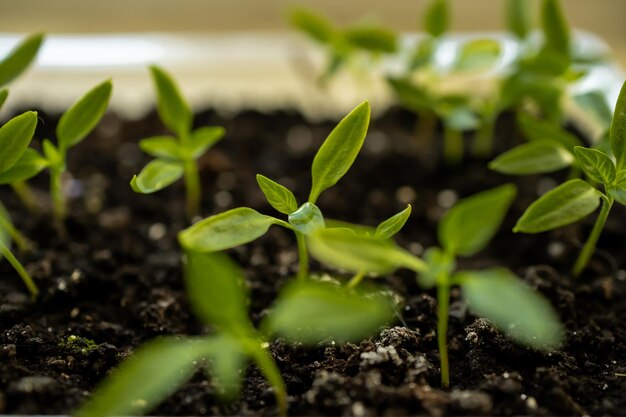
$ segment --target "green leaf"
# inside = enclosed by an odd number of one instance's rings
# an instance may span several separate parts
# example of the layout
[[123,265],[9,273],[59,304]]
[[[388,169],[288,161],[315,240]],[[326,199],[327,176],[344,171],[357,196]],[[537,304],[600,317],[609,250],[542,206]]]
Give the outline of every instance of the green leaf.
[[617,172],[616,177],[613,183],[607,186],[607,192],[617,201],[622,205],[626,205],[626,170],[621,170]]
[[612,160],[604,153],[595,149],[580,147],[574,148],[576,156],[582,167],[586,175],[595,182],[607,185],[613,182],[616,176],[616,169]]
[[563,341],[564,332],[557,315],[546,299],[538,293],[530,288],[511,272],[505,269],[491,269],[482,271],[463,272],[456,274],[455,278],[460,279],[464,298],[469,302],[470,308],[474,313],[490,320],[501,330],[518,343],[541,350],[552,350],[558,348]]
[[166,159],[166,160],[179,161],[183,159],[182,149],[181,146],[174,136],[155,136],[140,140],[139,145],[141,150],[154,157]]
[[77,417],[103,417],[129,415],[142,415],[147,413],[162,401],[172,394],[192,376],[198,365],[196,364],[205,354],[205,347],[203,342],[192,342],[188,340],[169,337],[149,342],[135,351],[132,357],[122,363],[97,389],[91,399],[74,414]]
[[3,125],[0,129],[0,173],[6,172],[17,163],[22,156],[29,144],[34,134],[37,123],[37,112],[29,111],[13,118]]
[[605,94],[601,91],[592,91],[581,94],[576,94],[573,98],[576,104],[596,121],[600,126],[608,128],[612,122],[613,112],[608,103]]
[[520,145],[502,154],[489,163],[489,168],[498,172],[511,175],[528,175],[532,174],[553,172],[570,166],[574,160],[574,156],[558,142],[549,140],[539,140]]
[[291,16],[291,24],[315,40],[323,44],[329,44],[333,42],[336,37],[336,33],[330,22],[324,17],[314,12],[299,8],[292,11]]
[[48,166],[57,167],[63,166],[65,163],[63,156],[59,150],[54,144],[53,142],[45,138],[42,143],[42,148],[44,157],[47,161]]
[[518,113],[517,122],[527,140],[532,141],[544,141],[548,140],[557,142],[559,143],[572,152],[574,147],[584,145],[577,137],[570,133],[560,126],[548,121],[539,120],[528,114],[520,112]]
[[395,33],[387,29],[370,26],[365,26],[362,25],[349,28],[343,32],[344,38],[352,45],[357,48],[369,51],[375,53],[394,53],[397,49],[397,37]]
[[0,62],[0,87],[9,83],[19,76],[27,68],[37,55],[44,38],[44,34],[37,34],[28,37],[23,41],[6,57]]
[[424,270],[426,266],[422,260],[397,246],[391,240],[369,235],[356,234],[350,229],[335,228],[331,229],[319,229],[308,237],[307,244],[312,256],[328,265],[355,273],[364,271],[371,274],[386,275],[401,267],[419,271]]
[[566,182],[546,193],[528,207],[513,229],[514,232],[537,233],[554,229],[577,221],[592,213],[599,206],[602,193],[584,181],[577,179]]
[[298,209],[296,198],[290,190],[283,186],[260,174],[256,174],[256,178],[257,182],[267,200],[274,209],[284,214],[290,214]]
[[215,380],[218,388],[219,388],[218,395],[227,400],[235,399],[239,394],[244,374],[247,359],[239,340],[227,334],[220,334],[206,339],[208,357],[212,360],[207,365],[208,369]]
[[94,129],[101,119],[107,109],[112,89],[112,82],[109,80],[98,85],[88,92],[78,101],[69,108],[62,116],[56,129],[57,138],[60,150],[64,152],[81,141]]
[[616,105],[610,129],[610,141],[612,150],[617,162],[616,164],[618,170],[626,168],[626,82],[623,83]]
[[380,223],[377,227],[375,232],[376,236],[387,239],[392,237],[398,233],[403,227],[410,216],[412,208],[409,203],[405,209],[386,220]]
[[449,22],[449,9],[447,0],[431,0],[425,12],[424,23],[424,27],[427,33],[429,33],[432,37],[437,38],[444,34],[448,30]]
[[189,134],[191,127],[193,116],[189,106],[181,94],[178,87],[170,75],[165,71],[159,67],[151,65],[150,69],[157,94],[157,110],[161,120],[167,128],[176,133],[179,137]]
[[293,283],[282,291],[265,325],[274,332],[286,337],[307,345],[316,345],[323,342],[333,341],[338,343],[351,342],[358,342],[371,335],[380,327],[388,323],[393,316],[393,305],[391,299],[375,292],[359,293],[330,284],[308,281]]
[[570,39],[569,28],[564,16],[558,0],[543,0],[541,18],[541,24],[545,39],[545,44],[546,48],[557,53],[564,54],[569,56],[570,52]]
[[471,71],[484,70],[494,65],[497,61],[501,53],[501,46],[499,42],[491,39],[477,39],[465,43],[461,48],[458,56],[454,65],[454,69],[462,71]]
[[337,183],[349,169],[361,148],[367,132],[370,118],[370,108],[369,103],[365,101],[348,114],[333,130],[317,152],[312,165],[312,186],[308,202],[314,203],[322,192]]
[[0,90],[0,107],[1,109],[6,100],[8,96],[8,90],[4,89],[2,90]]
[[222,127],[201,127],[191,133],[190,150],[191,156],[195,159],[200,157],[210,148],[216,143],[221,140],[225,133],[225,129]]
[[166,187],[179,179],[183,176],[183,167],[181,163],[155,159],[146,165],[138,175],[133,176],[130,183],[133,190],[138,193],[145,194],[153,193]]
[[506,9],[506,16],[509,30],[519,39],[522,40],[526,39],[531,29],[530,6],[530,2],[527,0],[507,0]]
[[319,229],[325,228],[325,222],[322,214],[319,208],[314,203],[307,202],[298,209],[289,215],[288,218],[289,223],[298,231],[303,234],[308,235]]
[[433,107],[435,106],[435,100],[425,88],[412,84],[409,80],[402,78],[397,78],[389,77],[387,80],[390,86],[403,107],[415,112],[418,113],[426,111],[433,111]]
[[456,267],[456,263],[454,257],[444,253],[440,248],[432,247],[425,251],[424,256],[424,260],[427,266],[424,271],[418,275],[418,283],[422,288],[427,289],[431,288],[441,281],[440,280],[442,276],[448,276],[453,272]]
[[179,233],[179,243],[186,249],[203,252],[211,252],[227,249],[248,243],[265,234],[272,224],[284,224],[280,220],[259,213],[251,208],[240,207],[207,218],[193,225]]
[[201,253],[193,250],[186,250],[185,277],[188,297],[195,312],[207,325],[217,326],[219,330],[233,334],[244,334],[251,326],[248,317],[247,307],[248,299],[243,270],[226,255],[218,252]]
[[9,169],[0,174],[0,184],[10,184],[27,180],[38,174],[43,169],[47,166],[47,160],[41,156],[38,152],[31,148],[27,148],[18,161]]
[[411,56],[409,67],[409,70],[412,71],[430,64],[433,58],[435,50],[435,47],[433,39],[429,37],[424,38],[419,40]]
[[512,184],[507,184],[470,196],[460,201],[447,212],[439,224],[438,231],[439,240],[447,253],[464,256],[471,256],[484,248],[493,237],[499,228],[509,207],[516,195],[516,187]]

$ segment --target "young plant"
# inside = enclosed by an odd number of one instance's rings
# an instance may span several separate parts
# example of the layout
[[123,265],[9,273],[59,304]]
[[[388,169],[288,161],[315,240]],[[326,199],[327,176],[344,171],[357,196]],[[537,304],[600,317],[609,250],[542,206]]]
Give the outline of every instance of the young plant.
[[[30,111],[22,114],[10,120],[0,128],[0,177],[10,173],[23,158],[30,142],[34,134],[37,123],[37,113]],[[11,241],[15,242],[22,250],[27,249],[28,245],[27,241],[12,224],[8,213],[4,206],[0,204],[0,255],[7,259],[19,275],[33,297],[37,296],[38,290],[31,277],[10,250]]]
[[546,300],[521,282],[511,271],[499,267],[477,271],[456,271],[456,258],[474,255],[483,249],[496,233],[516,193],[515,187],[509,184],[485,191],[460,201],[445,214],[438,227],[438,235],[442,248],[429,248],[421,259],[398,247],[390,240],[380,236],[358,233],[346,228],[320,229],[308,237],[311,253],[315,258],[328,264],[355,273],[366,271],[371,274],[384,276],[399,268],[408,268],[418,273],[418,284],[424,289],[437,288],[438,316],[437,335],[441,367],[441,382],[443,387],[448,387],[450,383],[447,342],[448,317],[451,287],[460,286],[465,299],[475,313],[490,320],[517,343],[542,350],[555,348],[561,342],[562,332],[558,318]]
[[[30,36],[24,40],[11,51],[7,57],[0,61],[0,87],[3,87],[11,82],[24,72],[35,58],[43,42],[44,38],[44,34],[36,34]],[[0,97],[0,108],[3,101]]]
[[201,184],[196,160],[222,138],[225,132],[222,127],[202,127],[192,131],[193,115],[188,104],[182,96],[176,84],[169,74],[159,67],[153,66],[150,69],[158,98],[157,109],[160,118],[164,125],[177,136],[158,136],[142,139],[139,144],[141,149],[156,159],[147,164],[139,174],[133,177],[130,184],[133,190],[138,193],[147,194],[161,190],[184,176],[187,197],[186,208],[188,217],[192,219],[199,214],[201,202]]
[[253,209],[245,207],[237,208],[207,218],[193,225],[180,233],[179,240],[182,247],[188,250],[211,252],[224,250],[250,242],[264,235],[271,225],[279,225],[293,231],[296,237],[299,259],[298,278],[305,279],[308,275],[308,254],[304,237],[317,229],[325,227],[325,220],[320,210],[315,203],[322,192],[334,185],[344,176],[354,161],[363,144],[370,121],[370,107],[367,101],[358,106],[337,125],[326,139],[318,151],[313,161],[311,170],[312,184],[307,202],[299,206],[293,193],[283,186],[262,175],[257,174],[257,181],[268,202],[279,212],[288,216],[286,221],[260,213]]
[[75,413],[75,417],[99,417],[143,414],[148,412],[192,377],[198,367],[210,371],[223,397],[233,400],[239,392],[247,362],[252,361],[267,379],[274,391],[280,416],[287,414],[287,391],[279,369],[268,349],[270,338],[277,335],[299,342],[307,346],[315,346],[332,340],[336,342],[354,342],[362,339],[389,321],[393,313],[390,300],[374,293],[358,293],[325,283],[309,281],[292,283],[282,290],[270,313],[261,324],[262,331],[255,329],[248,316],[247,307],[249,303],[243,271],[223,253],[186,252],[186,282],[191,304],[196,313],[215,332],[210,335],[190,337],[163,337],[140,348],[101,384],[91,399]]
[[394,33],[386,29],[367,24],[357,24],[342,30],[337,28],[324,17],[314,12],[303,9],[295,9],[291,15],[291,21],[294,26],[309,37],[326,48],[328,57],[326,67],[319,80],[322,84],[327,82],[341,69],[363,55],[372,60],[384,54],[391,54],[397,52],[397,38]]
[[584,270],[595,250],[598,240],[614,201],[626,205],[626,83],[624,83],[617,102],[610,130],[610,144],[615,162],[604,151],[577,146],[574,149],[577,160],[589,180],[603,186],[604,193],[589,183],[579,179],[570,180],[548,192],[530,205],[515,226],[514,231],[528,233],[538,233],[554,229],[581,220],[595,211],[598,206],[602,206],[593,228],[574,265],[572,273],[576,277]]

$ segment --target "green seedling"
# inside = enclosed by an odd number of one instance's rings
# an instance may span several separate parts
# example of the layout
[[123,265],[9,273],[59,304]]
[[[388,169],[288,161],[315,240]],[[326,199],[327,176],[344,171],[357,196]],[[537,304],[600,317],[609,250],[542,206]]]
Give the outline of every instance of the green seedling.
[[202,127],[192,131],[193,115],[188,104],[181,94],[178,87],[170,75],[159,67],[154,66],[150,68],[158,98],[157,110],[160,118],[164,125],[177,136],[158,136],[142,139],[138,145],[143,151],[156,158],[145,166],[139,174],[133,177],[130,184],[133,190],[138,193],[147,194],[161,190],[184,176],[187,197],[186,206],[188,218],[192,219],[199,214],[201,202],[201,184],[196,160],[222,138],[225,132],[222,127]]
[[[22,114],[10,120],[0,128],[0,177],[10,174],[21,161],[28,150],[28,146],[34,134],[37,123],[37,113],[30,111]],[[28,249],[28,242],[13,225],[7,210],[0,203],[0,254],[7,259],[19,275],[33,297],[37,296],[38,290],[34,282],[22,265],[13,254],[10,249],[11,241],[15,242],[21,250]]]
[[530,205],[515,226],[514,231],[528,233],[538,233],[558,228],[578,221],[593,213],[601,204],[601,209],[593,228],[574,265],[572,274],[577,277],[584,269],[595,251],[596,245],[614,201],[626,205],[626,83],[624,83],[617,102],[610,130],[610,144],[615,160],[601,150],[578,146],[574,148],[575,155],[583,171],[591,182],[602,185],[604,192],[600,191],[588,182],[578,179],[568,181],[548,192]]
[[317,229],[325,227],[325,220],[321,211],[315,203],[322,192],[336,184],[346,173],[354,161],[363,144],[370,121],[370,107],[367,101],[358,106],[337,125],[326,139],[318,151],[313,161],[311,170],[312,184],[307,202],[299,206],[293,193],[285,187],[262,175],[257,175],[257,181],[267,200],[274,209],[288,216],[287,221],[259,213],[254,209],[245,207],[237,208],[206,218],[181,232],[179,240],[183,248],[202,252],[220,251],[251,242],[265,234],[271,225],[279,225],[293,231],[296,237],[299,259],[299,268],[298,275],[302,280],[308,276],[308,254],[304,237]]
[[314,12],[303,9],[295,9],[290,16],[292,25],[325,48],[328,56],[326,67],[320,78],[320,83],[326,83],[342,68],[364,56],[370,60],[374,60],[384,54],[391,54],[397,52],[397,36],[389,30],[368,24],[358,24],[342,29],[337,28],[326,18]]
[[389,321],[393,313],[390,300],[372,292],[359,293],[329,284],[311,281],[294,282],[281,291],[270,313],[261,324],[262,331],[255,329],[248,316],[247,306],[249,302],[242,270],[223,253],[186,252],[186,280],[189,299],[198,317],[214,330],[211,335],[192,337],[163,337],[140,348],[101,384],[90,401],[75,413],[75,417],[97,417],[144,414],[148,412],[192,377],[198,368],[210,371],[221,395],[227,399],[234,399],[239,392],[247,362],[252,361],[266,378],[274,391],[280,416],[287,414],[287,396],[286,387],[279,370],[268,349],[271,338],[279,336],[311,346],[330,342],[355,342],[364,338]]
[[[35,34],[25,39],[11,51],[7,57],[0,61],[0,88],[10,83],[25,71],[35,58],[43,42],[44,38],[44,34]],[[0,108],[2,103],[1,92],[0,93]]]
[[557,347],[561,342],[563,333],[557,316],[545,299],[521,282],[511,271],[501,268],[495,268],[477,271],[456,271],[456,258],[472,256],[482,250],[495,235],[516,193],[515,186],[508,184],[475,195],[462,200],[448,211],[439,224],[438,235],[442,248],[429,248],[422,259],[398,247],[390,240],[374,234],[366,235],[347,228],[320,229],[308,237],[311,255],[330,265],[355,273],[365,271],[376,276],[384,276],[401,267],[416,271],[418,284],[424,289],[437,288],[438,316],[437,335],[441,366],[441,382],[443,387],[448,387],[450,382],[447,345],[448,317],[451,287],[459,286],[465,299],[476,314],[487,318],[516,342],[540,350],[548,350]]

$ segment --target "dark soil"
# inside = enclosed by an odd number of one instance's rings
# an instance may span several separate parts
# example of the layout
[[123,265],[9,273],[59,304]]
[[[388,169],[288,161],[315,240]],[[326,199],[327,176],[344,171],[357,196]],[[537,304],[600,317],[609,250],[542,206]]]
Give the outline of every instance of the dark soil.
[[[589,269],[576,281],[568,271],[594,218],[553,232],[537,235],[515,235],[508,231],[530,202],[565,176],[510,178],[490,173],[480,160],[449,170],[438,161],[437,153],[424,154],[412,136],[415,120],[411,115],[393,109],[373,122],[363,151],[346,177],[320,197],[319,205],[327,217],[373,225],[412,203],[413,215],[397,241],[417,255],[436,242],[436,223],[455,199],[508,181],[517,183],[521,191],[501,232],[481,255],[460,261],[463,269],[505,265],[550,299],[567,327],[567,342],[560,352],[544,354],[516,346],[499,334],[487,321],[473,317],[454,290],[449,335],[452,377],[451,390],[440,390],[435,332],[436,304],[433,292],[420,290],[412,274],[402,271],[379,282],[399,295],[404,305],[394,326],[357,345],[325,345],[310,350],[278,339],[270,346],[288,385],[290,414],[297,415],[586,415],[626,415],[626,377],[616,376],[626,371],[626,267],[624,209],[615,206]],[[155,114],[131,123],[110,114],[91,137],[71,151],[69,167],[74,176],[67,189],[73,196],[66,238],[60,237],[48,215],[28,215],[7,186],[0,190],[0,198],[9,208],[17,225],[36,245],[34,252],[20,256],[42,290],[40,300],[33,303],[7,261],[0,264],[0,414],[68,414],[87,398],[98,382],[137,346],[161,334],[201,334],[208,330],[194,317],[185,295],[176,232],[185,227],[182,183],[148,196],[133,193],[127,182],[149,159],[137,148],[137,139],[165,132]],[[291,188],[300,199],[307,197],[310,184],[309,168],[315,151],[335,124],[330,122],[311,125],[295,113],[260,114],[246,111],[231,118],[209,110],[196,119],[198,125],[223,125],[228,136],[201,160],[205,216],[243,205],[272,214],[254,180],[259,172]],[[294,237],[275,227],[264,238],[231,252],[247,270],[252,316],[256,322],[270,306],[278,290],[297,269]],[[276,414],[272,390],[254,367],[248,368],[241,401],[225,405],[215,398],[212,382],[201,372],[152,413],[160,415]],[[504,117],[498,125],[498,146],[502,151],[518,140],[511,117]],[[53,136],[56,118],[43,115],[37,139]],[[47,175],[43,174],[31,182],[46,209]]]

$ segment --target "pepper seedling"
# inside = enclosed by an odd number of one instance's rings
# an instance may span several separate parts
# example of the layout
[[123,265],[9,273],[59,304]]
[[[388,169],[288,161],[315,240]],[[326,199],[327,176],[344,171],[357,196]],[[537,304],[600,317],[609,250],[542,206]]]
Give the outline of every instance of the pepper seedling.
[[356,24],[343,29],[336,28],[328,19],[314,12],[305,9],[297,8],[291,14],[291,24],[316,42],[326,48],[328,58],[326,68],[318,80],[323,84],[327,82],[341,69],[357,59],[364,56],[372,61],[384,54],[391,54],[397,52],[397,38],[394,33],[386,29],[369,24]]
[[[10,173],[23,157],[34,134],[37,123],[37,113],[30,111],[13,118],[0,128],[0,176]],[[12,224],[7,210],[0,203],[0,254],[5,257],[20,276],[33,298],[38,295],[38,290],[34,282],[31,277],[10,250],[10,244],[12,240],[23,250],[28,247],[27,241]]]
[[91,399],[75,413],[75,417],[98,417],[145,414],[187,381],[198,368],[209,369],[221,394],[228,399],[236,397],[239,392],[247,362],[252,360],[266,378],[274,391],[280,416],[287,414],[287,396],[286,387],[279,370],[268,349],[270,337],[277,335],[299,342],[307,346],[315,346],[330,340],[337,342],[357,342],[389,321],[393,314],[391,299],[372,292],[359,293],[326,283],[310,281],[291,283],[281,291],[271,311],[261,324],[262,331],[255,329],[248,316],[248,300],[243,271],[223,253],[186,252],[186,274],[187,290],[191,304],[199,318],[214,329],[214,334],[194,337],[163,337],[140,348],[102,383]]
[[558,228],[579,221],[594,212],[598,206],[602,206],[593,228],[578,257],[572,270],[572,275],[577,276],[584,270],[595,250],[599,238],[614,201],[626,205],[626,84],[624,82],[616,105],[610,130],[610,144],[615,160],[601,150],[578,146],[574,148],[577,159],[583,171],[592,182],[603,185],[604,193],[589,183],[579,179],[570,180],[547,192],[529,206],[515,226],[514,231],[528,233],[538,233]]
[[398,247],[390,240],[380,236],[358,233],[346,228],[320,229],[307,238],[312,256],[332,266],[356,273],[364,271],[383,277],[400,268],[407,268],[416,272],[418,284],[425,289],[436,287],[438,304],[437,336],[441,367],[441,382],[443,387],[448,387],[450,382],[447,343],[448,316],[451,286],[460,286],[465,299],[475,313],[488,319],[517,343],[542,350],[553,349],[561,343],[563,333],[557,316],[545,299],[524,284],[509,269],[495,268],[477,271],[456,271],[456,258],[471,256],[482,250],[494,236],[516,194],[514,185],[508,184],[462,199],[444,215],[438,227],[438,235],[442,248],[429,248],[422,259]]
[[150,69],[157,96],[157,111],[162,123],[177,136],[158,136],[142,139],[138,145],[143,151],[156,158],[145,166],[139,174],[133,177],[130,184],[135,192],[145,194],[153,193],[166,187],[184,176],[187,197],[186,204],[187,216],[192,219],[199,214],[201,201],[201,184],[196,160],[222,138],[225,132],[222,127],[202,127],[192,131],[193,115],[188,104],[180,92],[178,87],[171,76],[165,70],[153,65]]
[[311,169],[312,185],[307,202],[299,206],[293,193],[285,187],[260,174],[257,175],[257,181],[267,200],[274,209],[288,216],[288,221],[262,214],[251,208],[243,207],[230,210],[207,218],[191,226],[179,234],[179,242],[184,249],[205,252],[220,251],[251,242],[265,234],[271,225],[279,225],[293,231],[296,237],[299,259],[298,275],[302,280],[308,276],[308,254],[304,237],[317,229],[325,227],[325,220],[321,211],[315,203],[322,192],[334,185],[344,176],[354,161],[363,144],[370,121],[370,107],[368,102],[363,102],[339,122],[323,143],[314,158]]

